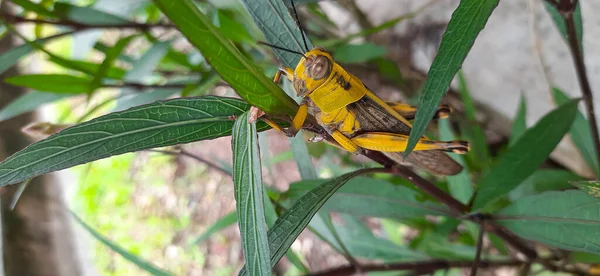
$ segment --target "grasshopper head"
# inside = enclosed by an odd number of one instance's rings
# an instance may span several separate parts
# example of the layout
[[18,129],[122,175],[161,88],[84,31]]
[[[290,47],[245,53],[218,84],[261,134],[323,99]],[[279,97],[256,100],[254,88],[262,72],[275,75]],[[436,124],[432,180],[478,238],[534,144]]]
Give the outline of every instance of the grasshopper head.
[[317,47],[304,54],[307,58],[302,58],[295,69],[294,79],[293,84],[298,96],[304,97],[308,95],[326,81],[331,74],[332,68],[334,62],[332,56],[321,47]]

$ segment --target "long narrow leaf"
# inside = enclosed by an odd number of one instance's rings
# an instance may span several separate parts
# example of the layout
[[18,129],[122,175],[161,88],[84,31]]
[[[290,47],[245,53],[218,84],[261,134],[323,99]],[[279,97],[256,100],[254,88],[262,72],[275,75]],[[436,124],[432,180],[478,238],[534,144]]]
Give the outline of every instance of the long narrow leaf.
[[[302,34],[294,19],[290,15],[288,9],[281,0],[265,0],[261,1],[249,0],[243,0],[247,10],[251,15],[254,21],[262,32],[268,42],[274,45],[295,51],[306,52],[307,50],[302,39]],[[288,67],[295,68],[301,57],[300,55],[280,50],[273,49],[281,62]],[[309,49],[314,47],[309,39],[306,36],[306,42]]]
[[419,103],[419,108],[416,114],[413,128],[410,134],[409,140],[405,154],[410,153],[416,144],[418,139],[423,135],[426,129],[449,86],[454,76],[458,71],[472,46],[479,32],[483,29],[492,12],[498,4],[499,0],[462,0],[457,8],[454,12],[443,37],[438,53],[432,64],[427,77]]
[[509,146],[512,146],[526,130],[527,127],[526,122],[527,105],[525,97],[523,93],[521,96],[517,113],[513,122],[510,139],[509,140]]
[[[589,167],[593,170],[596,175],[600,177],[600,166],[596,155],[595,154],[595,146],[593,141],[589,123],[581,111],[578,111],[572,127],[569,131],[570,136],[573,143],[584,159]],[[566,102],[570,99],[563,91],[558,88],[552,88],[552,94],[555,102],[559,105]]]
[[230,212],[218,220],[211,226],[201,235],[195,240],[194,240],[193,244],[197,244],[203,242],[203,241],[208,239],[213,234],[230,226],[235,224],[237,221],[237,216],[236,212]]
[[235,195],[239,226],[247,269],[251,275],[262,275],[267,276],[271,274],[271,268],[269,262],[269,245],[267,237],[267,226],[265,215],[263,193],[262,174],[256,127],[255,123],[248,123],[249,114],[245,113],[236,120],[233,128],[232,135],[233,167],[233,175]]
[[[362,174],[377,172],[382,169],[363,169],[348,173],[326,182],[310,191],[306,194],[297,200],[291,208],[281,216],[278,219],[273,227],[269,229],[268,234],[269,245],[271,256],[270,260],[271,267],[274,267],[281,258],[318,211],[336,191],[352,178]],[[245,267],[240,271],[239,275],[249,275]]]
[[0,110],[0,121],[6,120],[22,114],[28,112],[32,111],[44,104],[50,103],[67,97],[72,95],[64,94],[58,94],[41,92],[33,91],[34,92],[27,93],[14,100]]
[[[563,18],[558,10],[547,1],[543,1],[544,6],[549,14],[550,14],[552,18],[562,37],[568,42],[568,35],[565,23]],[[582,41],[583,37],[583,28],[581,10],[581,5],[578,3],[576,8],[572,16],[573,16],[578,43],[583,50],[583,45]]]
[[138,257],[133,254],[110,240],[94,229],[86,223],[74,213],[72,211],[71,213],[76,222],[82,226],[85,229],[100,242],[108,247],[112,250],[120,255],[127,260],[131,262],[137,266],[141,269],[153,275],[160,276],[164,276],[171,275],[171,273],[165,271],[155,266],[149,262]]
[[[474,192],[473,186],[469,177],[468,170],[464,168],[459,174],[447,177],[448,182],[448,186],[450,194],[462,203],[467,204],[470,200]],[[448,141],[456,139],[455,138],[450,127],[450,125],[447,119],[443,119],[438,122],[440,135],[440,139]],[[463,166],[465,166],[465,162],[462,156],[458,155],[451,155],[451,158]]]
[[115,155],[146,149],[173,145],[215,138],[230,135],[233,124],[232,116],[237,116],[251,108],[248,104],[238,99],[210,96],[205,97],[167,100],[129,109],[125,111],[109,114],[64,130],[30,146],[15,154],[0,163],[0,186],[4,186],[22,181],[49,172],[56,171]]
[[509,192],[534,172],[547,158],[572,125],[577,109],[578,100],[571,100],[546,115],[531,128],[527,130],[515,144],[497,160],[488,174],[483,177],[479,184],[477,193],[474,202],[473,208],[478,209]]
[[211,22],[198,8],[191,0],[181,0],[177,1],[167,0],[155,0],[154,2],[168,18],[172,21],[194,46],[198,48],[211,65],[232,87],[243,98],[250,104],[259,108],[268,113],[293,115],[298,108],[297,104],[269,79],[250,61],[239,52],[231,42],[221,35]]

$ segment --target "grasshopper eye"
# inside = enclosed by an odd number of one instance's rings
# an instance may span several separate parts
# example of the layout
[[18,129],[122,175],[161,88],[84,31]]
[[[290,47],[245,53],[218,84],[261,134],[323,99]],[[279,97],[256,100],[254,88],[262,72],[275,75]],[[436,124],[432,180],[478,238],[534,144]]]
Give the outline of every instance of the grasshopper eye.
[[323,56],[318,56],[316,57],[315,57],[313,62],[309,65],[308,72],[309,77],[314,78],[312,79],[318,80],[322,79],[330,75],[331,69],[331,63],[329,59],[327,57]]

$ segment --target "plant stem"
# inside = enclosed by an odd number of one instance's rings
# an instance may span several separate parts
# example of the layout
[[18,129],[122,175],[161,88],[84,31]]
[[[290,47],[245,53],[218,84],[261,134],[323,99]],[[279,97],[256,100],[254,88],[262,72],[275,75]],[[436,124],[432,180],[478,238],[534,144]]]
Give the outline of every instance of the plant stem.
[[131,22],[120,24],[89,24],[68,20],[56,20],[34,19],[27,18],[7,13],[0,13],[0,17],[2,17],[8,22],[14,24],[32,23],[35,24],[45,24],[58,25],[63,26],[70,27],[77,30],[88,29],[95,29],[102,28],[121,29],[130,28],[144,30],[148,30],[152,28],[175,28],[174,24],[162,23],[151,24],[143,23]]
[[[586,107],[588,120],[594,143],[597,160],[600,160],[600,134],[598,128],[593,100],[593,95],[586,71],[582,50],[582,45],[579,45],[579,43],[574,20],[573,13],[577,5],[577,0],[570,4],[572,5],[568,11],[561,10],[561,14],[563,18],[567,31],[568,43],[573,59],[578,79],[582,92],[583,101]],[[561,2],[566,2],[565,0]]]

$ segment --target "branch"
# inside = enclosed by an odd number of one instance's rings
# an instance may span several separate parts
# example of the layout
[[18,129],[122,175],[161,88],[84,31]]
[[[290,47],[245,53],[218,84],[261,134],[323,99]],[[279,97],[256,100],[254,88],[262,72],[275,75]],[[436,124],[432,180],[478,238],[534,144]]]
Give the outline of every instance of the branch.
[[144,84],[140,83],[124,82],[126,83],[116,84],[105,84],[101,86],[104,88],[131,88],[139,90],[155,88],[184,88],[188,85],[186,84]]
[[[429,261],[421,261],[400,263],[382,264],[376,264],[362,265],[360,268],[363,273],[369,272],[386,271],[412,270],[413,273],[418,274],[424,274],[433,272],[437,270],[455,268],[466,268],[473,267],[476,263],[472,261],[456,261],[434,260]],[[351,275],[356,272],[356,267],[353,265],[345,265],[324,271],[308,274],[308,276],[334,276]],[[476,265],[480,268],[515,267],[526,264],[526,261],[514,260],[508,260],[504,261],[481,261]]]
[[584,103],[586,107],[588,120],[594,143],[597,160],[600,160],[600,134],[598,128],[593,101],[593,95],[586,71],[583,55],[582,50],[581,52],[582,47],[579,43],[574,21],[573,14],[577,6],[577,0],[572,1],[570,0],[561,0],[559,8],[566,27],[569,48],[572,55],[578,79],[582,92]]
[[172,24],[168,23],[159,23],[151,24],[143,23],[131,22],[120,24],[90,24],[82,23],[70,20],[56,20],[34,19],[27,18],[20,16],[7,13],[3,12],[0,12],[0,17],[3,17],[5,21],[14,24],[24,24],[28,23],[37,24],[46,24],[63,26],[70,27],[76,30],[93,29],[103,28],[104,29],[123,29],[127,28],[144,30],[145,31],[154,28],[175,28],[176,26]]
[[155,149],[149,149],[145,151],[160,153],[177,156],[182,155],[193,159],[199,162],[204,164],[208,167],[216,170],[230,177],[233,175],[228,171],[224,169],[220,166],[212,162],[192,153],[186,151],[182,149],[179,151],[157,150]]

